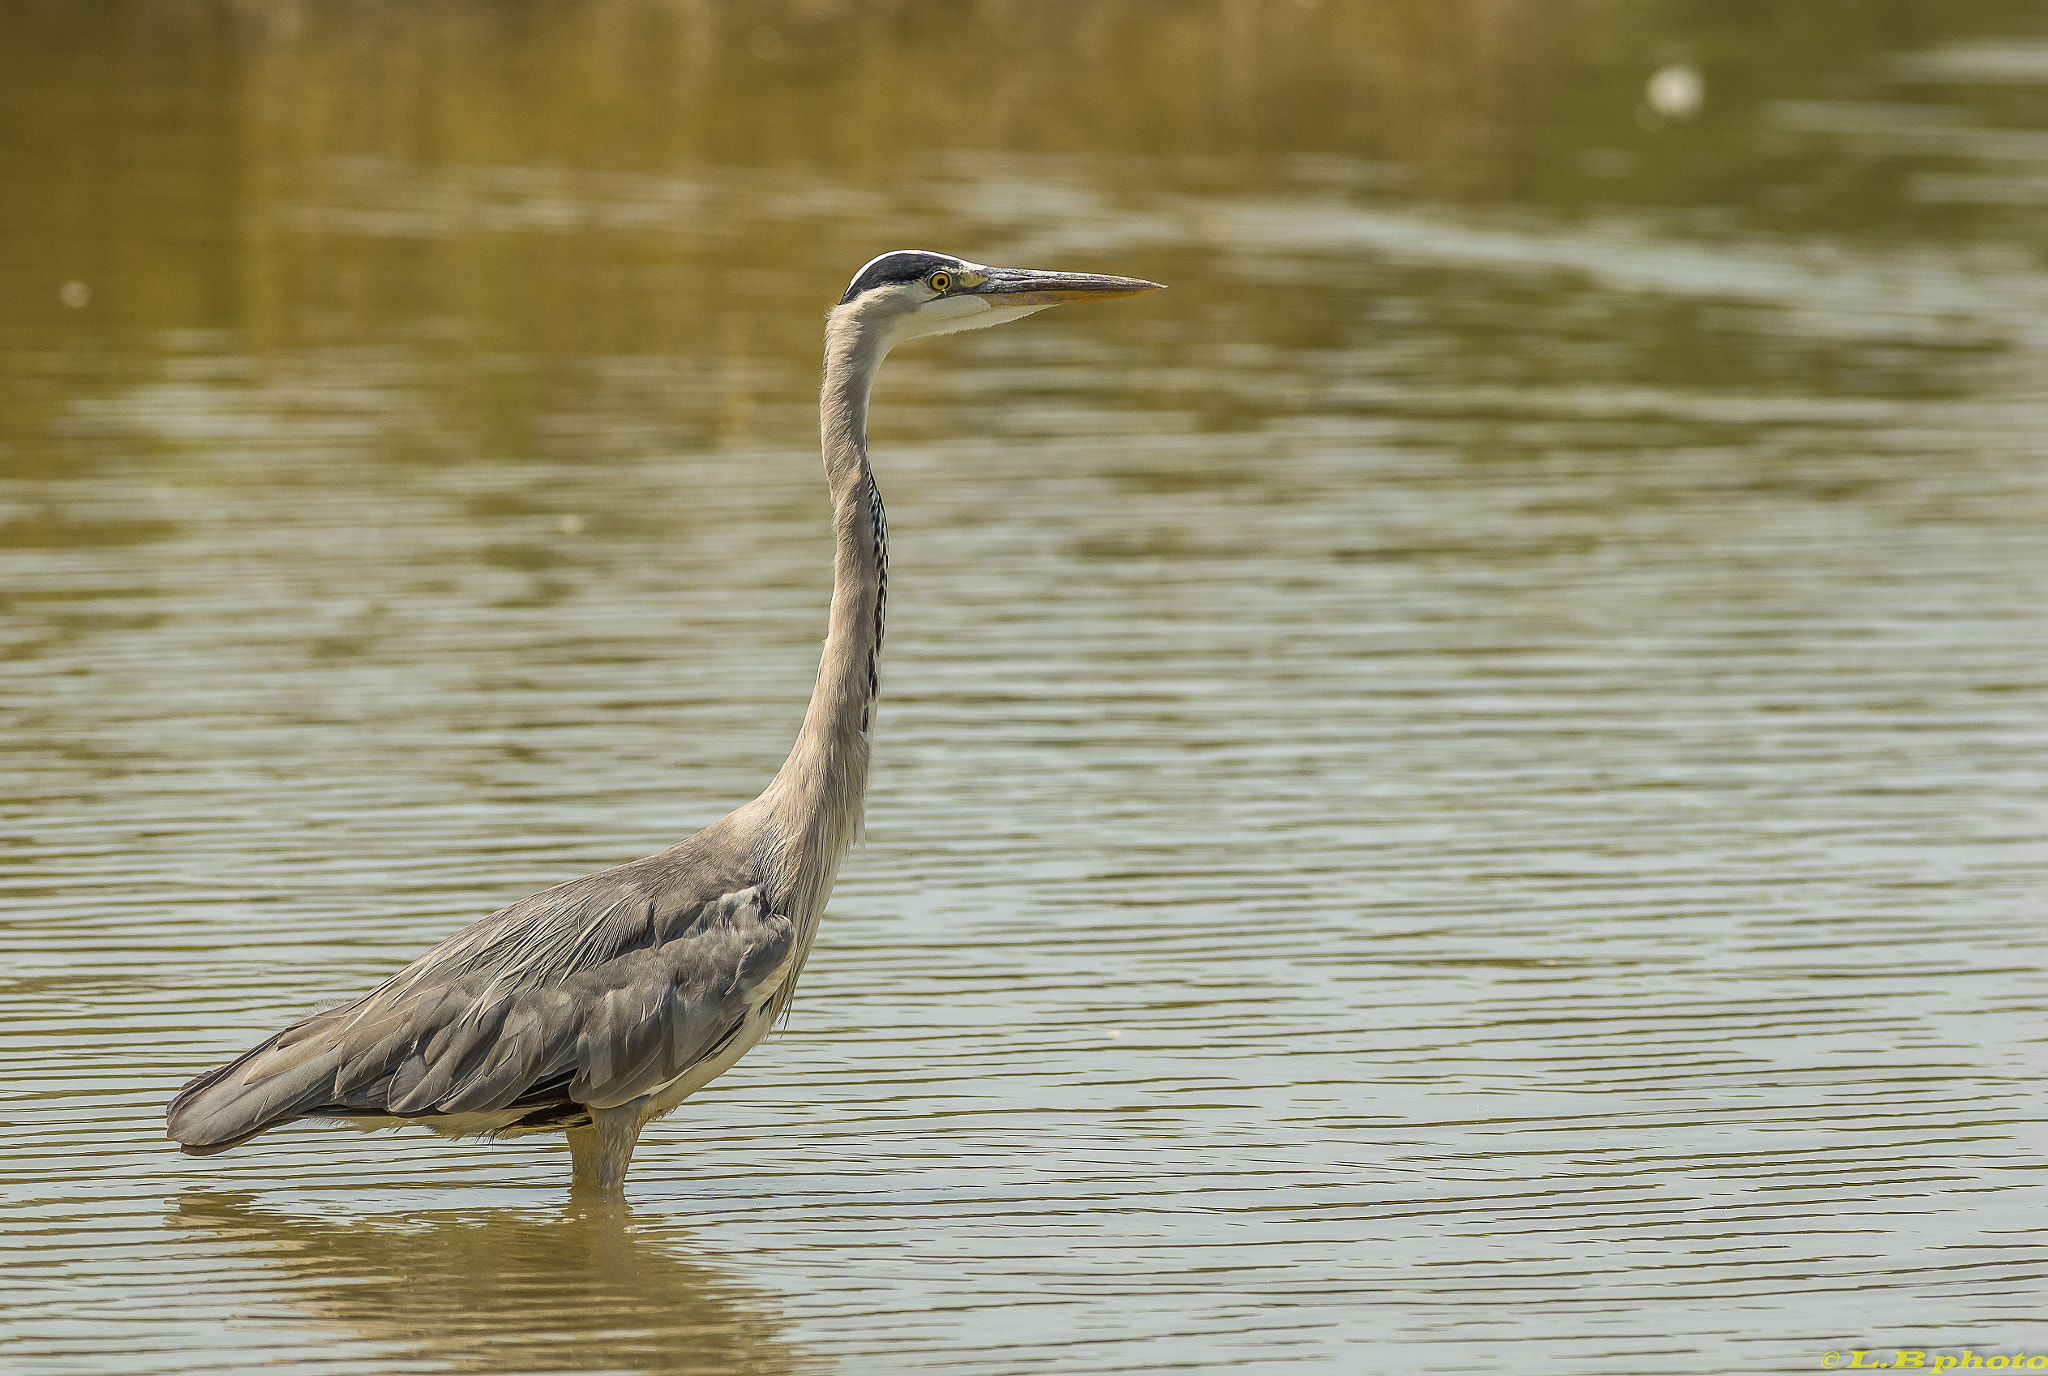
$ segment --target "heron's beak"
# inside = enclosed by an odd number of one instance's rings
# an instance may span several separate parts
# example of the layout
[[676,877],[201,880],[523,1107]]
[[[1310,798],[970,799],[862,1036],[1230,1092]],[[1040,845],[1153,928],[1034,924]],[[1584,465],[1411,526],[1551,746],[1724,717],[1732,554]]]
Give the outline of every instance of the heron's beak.
[[990,268],[983,281],[970,289],[975,294],[985,297],[992,307],[1039,307],[1086,301],[1113,299],[1163,289],[1163,284],[1140,279],[1101,275],[1031,270]]

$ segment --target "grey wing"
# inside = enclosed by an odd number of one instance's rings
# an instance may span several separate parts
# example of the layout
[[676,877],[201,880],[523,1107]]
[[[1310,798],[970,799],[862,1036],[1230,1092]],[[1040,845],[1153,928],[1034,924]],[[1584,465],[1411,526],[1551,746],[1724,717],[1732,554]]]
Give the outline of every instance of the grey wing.
[[169,1108],[169,1135],[197,1153],[223,1150],[284,1121],[307,1116],[437,1117],[518,1110],[521,1126],[565,1123],[585,1106],[613,1107],[672,1082],[718,1049],[793,979],[795,938],[791,919],[773,912],[762,887],[697,883],[657,856],[539,893],[457,933],[362,999],[303,1020],[185,1087]]

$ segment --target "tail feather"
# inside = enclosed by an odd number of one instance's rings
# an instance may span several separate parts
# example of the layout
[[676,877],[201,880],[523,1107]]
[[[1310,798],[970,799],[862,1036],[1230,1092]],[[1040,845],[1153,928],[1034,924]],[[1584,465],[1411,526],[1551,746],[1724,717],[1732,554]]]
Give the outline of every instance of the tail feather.
[[174,1100],[168,1110],[167,1135],[193,1154],[208,1154],[229,1149],[271,1127],[291,1120],[332,1099],[338,1054],[330,1031],[324,1044],[302,1036],[280,1052],[277,1038],[269,1039],[233,1062],[189,1083]]
[[206,1157],[223,1153],[252,1139],[266,1129],[260,1128],[249,1133],[217,1143],[206,1145],[180,1144],[180,1149],[184,1154],[197,1157]]

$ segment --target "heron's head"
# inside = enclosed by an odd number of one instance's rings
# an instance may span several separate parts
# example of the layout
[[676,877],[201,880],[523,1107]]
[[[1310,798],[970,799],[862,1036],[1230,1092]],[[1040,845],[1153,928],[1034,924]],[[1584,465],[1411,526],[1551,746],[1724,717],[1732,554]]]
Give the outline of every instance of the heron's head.
[[875,257],[857,273],[833,314],[834,321],[856,324],[864,335],[873,329],[885,349],[902,340],[987,327],[1017,319],[1051,306],[1075,302],[1111,299],[1161,289],[1162,284],[1139,279],[1076,273],[989,267],[933,251],[897,250]]

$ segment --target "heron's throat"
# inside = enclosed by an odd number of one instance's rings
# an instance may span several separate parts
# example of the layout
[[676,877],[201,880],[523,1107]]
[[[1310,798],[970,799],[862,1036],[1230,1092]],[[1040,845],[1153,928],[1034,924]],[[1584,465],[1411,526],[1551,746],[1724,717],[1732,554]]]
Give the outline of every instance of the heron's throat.
[[821,394],[821,446],[835,509],[835,572],[833,607],[819,683],[822,694],[831,680],[838,728],[856,732],[864,746],[874,725],[874,707],[879,691],[879,656],[884,638],[887,588],[887,524],[883,502],[867,454],[866,420],[872,385],[892,338],[882,326],[865,318],[858,306],[841,306],[828,321],[824,383]]
[[828,317],[820,417],[824,460],[836,503],[845,497],[841,487],[856,480],[866,468],[867,416],[873,382],[894,340],[884,321],[871,318],[860,302],[835,308]]
[[818,689],[822,694],[832,681],[835,723],[843,730],[851,727],[864,744],[872,730],[874,707],[879,691],[879,656],[885,632],[887,581],[887,525],[883,501],[867,455],[866,422],[871,387],[890,343],[887,333],[862,317],[858,307],[840,307],[833,312],[827,329],[825,378],[821,394],[821,446],[835,509],[835,571],[833,605]]
[[841,858],[860,834],[879,684],[879,659],[885,623],[887,544],[885,511],[866,453],[865,428],[868,393],[885,349],[853,320],[843,320],[837,310],[827,336],[825,383],[821,397],[821,434],[824,462],[834,508],[834,580],[828,628],[815,687],[797,742],[764,800],[771,803],[786,842],[794,843],[800,906],[821,906]]

